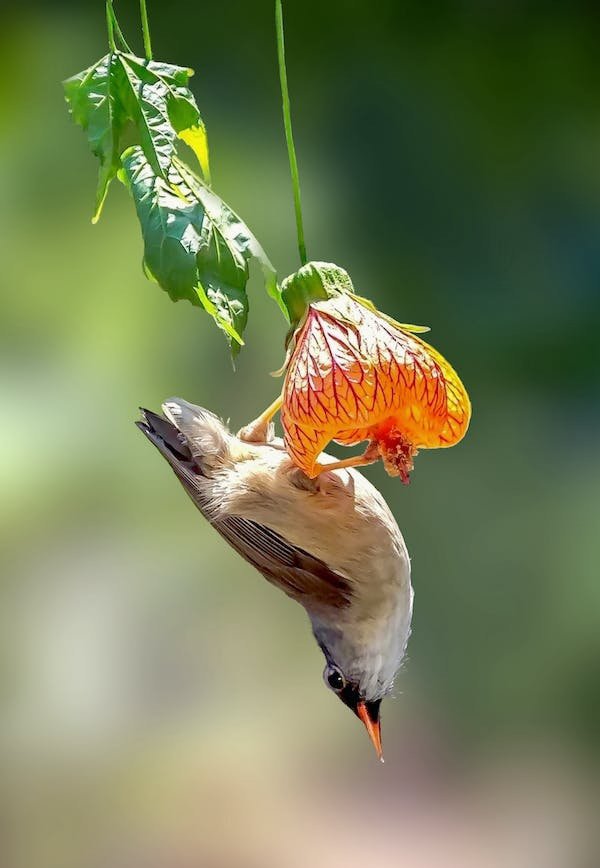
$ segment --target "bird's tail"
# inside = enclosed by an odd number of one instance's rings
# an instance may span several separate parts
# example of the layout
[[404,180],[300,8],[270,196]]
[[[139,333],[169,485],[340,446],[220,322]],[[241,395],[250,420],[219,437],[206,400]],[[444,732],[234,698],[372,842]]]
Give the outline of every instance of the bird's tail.
[[179,398],[172,398],[162,404],[164,417],[145,409],[141,410],[143,419],[136,424],[159,450],[176,472],[181,471],[183,465],[209,478],[215,470],[228,462],[230,434],[221,420],[209,411]]

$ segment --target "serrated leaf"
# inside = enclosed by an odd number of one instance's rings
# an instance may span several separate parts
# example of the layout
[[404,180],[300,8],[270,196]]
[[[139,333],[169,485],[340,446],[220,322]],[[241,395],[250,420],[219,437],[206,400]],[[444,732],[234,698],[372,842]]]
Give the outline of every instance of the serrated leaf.
[[189,80],[193,73],[191,69],[154,61],[147,61],[130,54],[114,52],[104,57],[91,67],[64,82],[65,95],[74,120],[85,129],[92,152],[100,159],[100,167],[94,223],[99,217],[109,184],[119,168],[124,127],[129,120],[134,123],[141,146],[155,173],[166,178],[172,159],[176,153],[176,143],[179,138],[192,148],[199,162],[203,176],[209,183],[209,164],[206,131],[193,95],[188,86]]
[[205,182],[210,185],[210,173],[208,143],[206,129],[197,109],[192,106],[188,100],[179,97],[169,102],[169,116],[171,123],[179,138],[187,144],[195,154],[200,166]]
[[169,295],[173,301],[187,299],[194,304],[199,303],[195,287],[197,280],[196,255],[199,248],[204,213],[201,206],[178,195],[162,177],[156,174],[139,145],[126,150],[122,156],[123,170],[119,175],[129,188],[133,196],[144,239],[144,265],[147,272]]
[[266,291],[276,302],[285,316],[289,320],[287,309],[283,303],[275,269],[257,239],[241,219],[213,190],[208,188],[182,161],[176,158],[174,162],[174,166],[187,190],[205,206],[210,220],[222,242],[215,242],[215,255],[222,263],[221,254],[229,255],[236,264],[239,271],[248,280],[248,262],[254,258],[261,267]]
[[[206,312],[210,314],[227,335],[235,340],[239,346],[244,345],[244,342],[237,330],[233,326],[230,321],[224,318],[220,312],[219,308],[208,296],[202,285],[198,283],[196,290],[200,301]],[[247,298],[244,303],[246,320],[248,308]],[[234,344],[229,344],[233,355],[237,354],[234,350]],[[246,323],[245,320],[240,330],[243,331]]]
[[194,70],[160,62],[143,60],[132,55],[120,53],[118,57],[123,71],[123,98],[129,115],[134,121],[139,131],[142,148],[155,173],[165,177],[176,151],[175,142],[178,137],[192,147],[199,161],[204,177],[208,180],[209,171],[206,132],[193,95],[187,86]]
[[144,266],[173,300],[186,298],[196,305],[201,304],[227,334],[233,356],[239,351],[248,315],[246,288],[249,277],[249,262],[255,258],[262,266],[266,287],[271,294],[278,293],[275,271],[256,239],[242,220],[182,162],[175,158],[170,166],[167,179],[158,175],[140,147],[135,145],[122,155],[123,171],[120,175],[133,194],[144,239]]
[[99,219],[110,182],[115,177],[120,164],[119,141],[126,118],[118,96],[118,82],[114,74],[115,54],[108,54],[88,69],[64,81],[65,96],[74,120],[87,132],[88,140],[91,149],[100,162],[96,201],[93,223]]

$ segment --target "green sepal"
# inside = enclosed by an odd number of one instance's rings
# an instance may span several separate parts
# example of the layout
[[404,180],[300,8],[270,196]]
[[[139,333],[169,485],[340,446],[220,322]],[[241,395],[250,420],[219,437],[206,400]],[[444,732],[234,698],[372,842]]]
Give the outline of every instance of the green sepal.
[[[314,303],[322,302],[343,294],[349,295],[356,302],[376,314],[396,328],[409,333],[424,333],[430,330],[427,326],[400,323],[379,310],[370,300],[355,293],[351,278],[345,270],[333,263],[309,262],[284,280],[281,285],[281,298],[288,311],[291,325],[284,344],[288,349],[293,346],[293,337],[305,319],[309,306]],[[280,375],[287,365],[287,360],[279,371],[273,373],[276,376]]]
[[302,321],[309,306],[312,302],[323,301],[343,293],[353,294],[353,287],[351,279],[346,271],[333,263],[315,262],[309,262],[301,267],[298,271],[286,278],[281,285],[281,296],[289,315],[292,331]]
[[421,333],[426,333],[430,331],[430,327],[426,326],[401,323],[381,311],[367,298],[351,293],[353,299],[382,318],[394,327],[406,332],[418,334]]

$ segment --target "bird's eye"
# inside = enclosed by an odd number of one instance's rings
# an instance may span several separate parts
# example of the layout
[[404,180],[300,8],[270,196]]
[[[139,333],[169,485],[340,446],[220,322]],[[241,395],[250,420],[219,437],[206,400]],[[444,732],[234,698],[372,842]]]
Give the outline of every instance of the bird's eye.
[[340,670],[333,666],[328,666],[325,670],[324,677],[327,684],[331,689],[337,692],[341,691],[345,685],[345,680]]

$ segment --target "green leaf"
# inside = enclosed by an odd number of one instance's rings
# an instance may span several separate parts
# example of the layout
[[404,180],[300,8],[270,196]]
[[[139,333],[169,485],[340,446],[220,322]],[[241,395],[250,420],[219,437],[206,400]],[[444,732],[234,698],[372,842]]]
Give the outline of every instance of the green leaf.
[[115,177],[120,164],[119,142],[126,116],[118,96],[118,82],[114,73],[116,55],[108,54],[88,69],[64,81],[65,96],[70,108],[74,121],[86,131],[91,151],[99,158],[100,165],[93,223],[98,221],[111,179]]
[[191,69],[154,61],[147,61],[127,53],[113,51],[91,67],[67,80],[64,84],[66,98],[74,120],[86,130],[91,150],[101,161],[94,223],[99,217],[109,184],[120,166],[124,126],[129,121],[133,122],[139,142],[155,173],[165,179],[175,153],[177,140],[184,141],[196,154],[204,179],[209,182],[209,164],[206,131],[193,95],[188,86],[189,80],[193,73]]
[[198,160],[205,182],[210,185],[210,174],[208,144],[206,130],[203,122],[194,103],[183,97],[178,97],[168,102],[169,119],[179,138],[191,148]]
[[254,236],[243,221],[183,163],[175,157],[165,179],[158,174],[140,147],[135,145],[122,155],[123,171],[119,176],[129,188],[133,196],[144,239],[144,267],[173,300],[186,299],[197,305],[201,304],[228,336],[233,356],[239,351],[248,315],[246,288],[249,277],[249,262],[254,258],[262,265],[266,289],[281,303],[274,269]]
[[[216,261],[221,275],[228,273],[232,286],[244,287],[248,279],[248,263],[253,259],[259,263],[262,271],[265,288],[270,296],[275,300],[287,319],[287,309],[283,303],[275,269],[257,239],[237,214],[196,176],[181,160],[175,158],[174,165],[183,183],[179,188],[188,190],[190,195],[204,204],[208,220],[209,234],[212,242],[199,264],[201,280],[203,272],[209,274]],[[233,279],[233,264],[235,264],[237,279]]]
[[122,71],[122,96],[129,115],[134,121],[138,129],[143,150],[155,173],[165,177],[175,152],[175,142],[178,137],[192,147],[199,161],[203,175],[209,180],[208,150],[205,128],[193,95],[187,86],[194,70],[161,62],[144,60],[129,54],[120,53],[118,56]]

